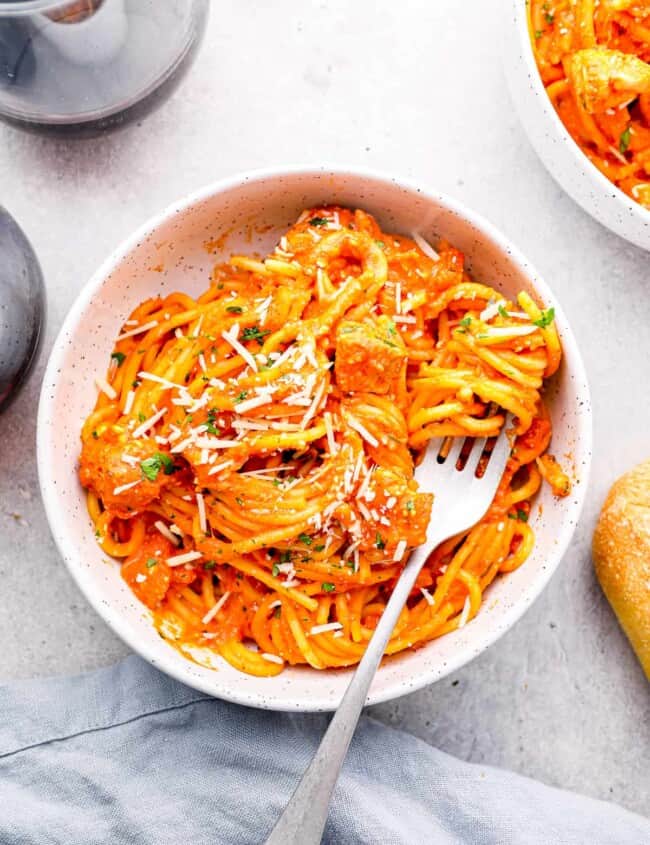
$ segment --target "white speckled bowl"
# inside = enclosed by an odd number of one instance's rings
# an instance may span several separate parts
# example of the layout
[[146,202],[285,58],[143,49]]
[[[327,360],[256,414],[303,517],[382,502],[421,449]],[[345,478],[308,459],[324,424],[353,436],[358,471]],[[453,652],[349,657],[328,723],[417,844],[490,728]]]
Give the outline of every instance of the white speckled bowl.
[[505,17],[504,23],[503,56],[504,69],[511,96],[521,121],[532,145],[550,173],[567,193],[588,213],[609,229],[629,241],[650,251],[650,213],[613,184],[595,167],[570,136],[557,114],[541,81],[529,36],[527,0],[503,0]]
[[[576,526],[586,489],[591,447],[591,409],[585,371],[573,335],[555,297],[520,253],[484,220],[448,198],[400,180],[362,171],[315,168],[268,171],[233,177],[196,192],[149,221],[111,254],[79,295],[55,343],[43,382],[38,421],[38,460],[41,489],[51,530],[69,570],[92,605],[119,636],[150,662],[181,681],[217,697],[268,709],[314,711],[335,709],[351,673],[290,668],[275,678],[263,679],[241,674],[219,658],[219,668],[212,671],[187,660],[157,635],[146,611],[119,577],[119,565],[108,561],[97,545],[77,475],[80,426],[96,400],[95,375],[103,372],[115,337],[132,307],[147,297],[180,289],[196,294],[205,288],[216,257],[207,253],[204,243],[229,232],[221,259],[236,251],[269,250],[305,207],[325,202],[362,207],[376,215],[385,230],[407,233],[416,228],[433,241],[444,236],[466,254],[473,275],[512,296],[522,288],[556,308],[556,321],[564,344],[565,362],[547,390],[554,424],[553,450],[572,466],[577,480],[571,497],[556,502],[545,486],[533,509],[532,524],[538,537],[534,552],[524,566],[491,585],[481,614],[464,628],[417,650],[385,660],[372,686],[368,703],[382,702],[428,685],[471,660],[513,625],[543,589],[561,559]],[[270,227],[259,235],[255,227]]]

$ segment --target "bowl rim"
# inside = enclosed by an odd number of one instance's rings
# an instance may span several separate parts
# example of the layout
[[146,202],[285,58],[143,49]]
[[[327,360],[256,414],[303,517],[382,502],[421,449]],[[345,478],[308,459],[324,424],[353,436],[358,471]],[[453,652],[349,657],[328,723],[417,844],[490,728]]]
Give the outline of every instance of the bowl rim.
[[[650,211],[630,197],[600,171],[583,151],[568,131],[554,108],[542,81],[535,57],[529,29],[529,0],[512,0],[515,17],[515,25],[523,47],[522,56],[526,64],[526,69],[535,93],[549,108],[544,108],[544,112],[555,133],[565,144],[576,164],[608,199],[613,198],[626,208],[627,212],[636,216],[646,225],[650,219]],[[582,200],[576,198],[573,192],[566,188],[563,181],[558,179],[562,188],[581,206],[611,231],[617,231],[605,223],[596,215],[595,211]]]
[[516,623],[543,591],[562,560],[576,528],[585,502],[592,457],[592,415],[590,391],[585,368],[576,340],[557,298],[533,266],[503,234],[481,215],[448,196],[412,180],[369,168],[324,163],[269,167],[241,172],[210,183],[169,204],[160,212],[149,218],[111,252],[81,289],[64,320],[51,349],[41,388],[37,418],[37,460],[40,489],[51,534],[71,576],[91,606],[118,637],[144,659],[176,680],[211,696],[243,705],[278,711],[299,712],[334,711],[340,702],[326,695],[312,696],[307,704],[291,700],[289,696],[276,697],[231,687],[219,688],[218,673],[210,673],[210,682],[191,673],[192,661],[170,648],[168,654],[152,656],[146,644],[138,640],[137,629],[104,598],[93,582],[88,570],[80,564],[80,555],[73,540],[59,529],[57,483],[49,460],[51,434],[45,422],[51,418],[66,341],[76,330],[83,312],[114,270],[134,248],[161,225],[190,208],[216,195],[252,182],[299,176],[329,176],[368,179],[415,193],[445,208],[473,226],[484,241],[492,241],[530,281],[545,302],[553,302],[557,321],[561,327],[564,357],[571,361],[571,369],[584,400],[576,416],[576,438],[581,444],[584,460],[580,470],[580,483],[544,566],[517,602],[507,607],[499,621],[479,642],[463,646],[444,666],[396,681],[380,691],[370,691],[365,705],[382,703],[423,688],[464,666],[489,647]]

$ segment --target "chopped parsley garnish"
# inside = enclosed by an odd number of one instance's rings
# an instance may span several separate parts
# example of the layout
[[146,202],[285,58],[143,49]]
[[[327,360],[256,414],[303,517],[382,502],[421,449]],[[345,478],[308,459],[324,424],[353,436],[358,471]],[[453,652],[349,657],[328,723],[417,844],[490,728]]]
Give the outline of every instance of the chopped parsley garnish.
[[397,333],[396,327],[393,323],[389,323],[387,329],[390,335],[396,335]]
[[304,544],[310,546],[312,542],[312,537],[304,533],[302,533],[298,536],[298,540]]
[[277,563],[274,563],[272,569],[272,574],[275,578],[276,577],[278,576],[280,571]]
[[319,552],[323,551],[325,549],[325,545],[323,544],[319,544],[314,547],[314,551]]
[[333,583],[329,582],[323,582],[321,586],[323,591],[327,592],[331,592],[335,590],[335,586]]
[[309,224],[313,226],[327,226],[329,221],[325,218],[321,217],[314,217],[309,220]]
[[92,431],[92,436],[94,439],[98,439],[99,437],[98,432],[95,430]]
[[175,469],[173,459],[167,454],[160,452],[156,452],[153,456],[142,461],[140,465],[143,478],[153,482],[157,479],[159,472],[163,469],[165,475],[170,475],[174,473]]
[[218,411],[215,409],[209,409],[207,417],[207,432],[213,435],[218,435],[221,433],[219,428],[215,424]]
[[406,503],[406,510],[409,511],[413,511],[415,508],[415,504],[413,500],[408,500]]
[[236,497],[235,500],[237,504],[241,507],[243,507],[244,503],[243,499],[239,498],[241,497]]
[[291,562],[292,554],[290,550],[285,550],[280,553],[280,563],[286,563]]
[[508,317],[508,313],[506,309],[503,305],[499,305],[498,308],[498,312],[501,316],[505,318]]
[[543,31],[541,30],[536,30],[534,34],[535,35],[535,39],[538,40],[543,35]]
[[545,18],[546,22],[550,25],[554,23],[554,13],[552,12],[546,12],[545,14]]
[[212,570],[216,567],[216,562],[213,560],[209,560],[204,563],[204,569],[208,570]]
[[517,509],[517,518],[518,520],[523,522],[527,522],[529,517],[527,512],[521,509]]
[[136,389],[137,388],[139,387],[140,383],[140,381],[136,379],[132,383],[132,388]]
[[247,395],[247,391],[242,391],[236,396],[234,401],[237,403],[242,401],[246,399]]
[[265,330],[263,331],[257,326],[243,328],[242,337],[243,341],[257,340],[260,345],[262,345],[262,341],[264,337],[270,333],[270,330]]
[[138,419],[141,423],[146,421],[146,417],[144,413],[140,412],[138,414]]
[[631,138],[631,129],[629,125],[621,134],[619,140],[619,149],[622,154],[626,153],[629,147]]
[[242,307],[238,306],[228,306],[226,309],[227,312],[235,314],[239,314],[243,313],[243,311]]
[[111,358],[117,362],[117,367],[120,367],[124,360],[125,360],[126,356],[124,353],[120,352],[114,352],[111,354]]
[[465,328],[469,327],[473,319],[469,316],[467,316],[460,320],[459,325]]
[[383,249],[385,247],[385,243],[384,242],[380,240],[376,240],[375,242],[377,246],[378,246]]
[[380,533],[376,531],[376,537],[375,542],[376,548],[380,549],[384,549],[385,547],[385,542]]
[[150,569],[157,565],[158,561],[155,557],[151,557],[147,559],[146,564],[146,568]]
[[545,328],[551,324],[554,320],[555,314],[554,308],[552,307],[546,310],[542,310],[541,316],[538,320],[534,320],[532,323],[540,328]]

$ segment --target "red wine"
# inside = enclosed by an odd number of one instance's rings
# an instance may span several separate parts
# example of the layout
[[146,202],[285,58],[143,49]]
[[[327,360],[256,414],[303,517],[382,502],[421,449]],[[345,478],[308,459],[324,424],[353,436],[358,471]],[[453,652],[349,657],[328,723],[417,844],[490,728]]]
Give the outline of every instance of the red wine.
[[26,13],[20,14],[21,2],[6,3],[0,0],[0,117],[23,128],[62,135],[91,136],[143,116],[165,100],[181,80],[193,60],[205,29],[210,0],[75,0],[64,2],[44,2],[33,12],[34,2],[24,2]]

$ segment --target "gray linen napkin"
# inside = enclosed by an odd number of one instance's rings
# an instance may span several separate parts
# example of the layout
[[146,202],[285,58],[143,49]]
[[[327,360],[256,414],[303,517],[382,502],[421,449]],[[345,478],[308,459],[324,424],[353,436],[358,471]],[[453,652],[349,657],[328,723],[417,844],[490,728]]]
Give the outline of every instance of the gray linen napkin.
[[[100,843],[137,845],[259,843],[265,839],[317,745],[328,719],[324,716],[290,715],[249,709],[214,700],[164,676],[137,657],[131,657],[113,667],[77,677],[16,682],[0,687],[0,844],[5,845],[94,845]],[[327,845],[346,843],[474,845],[634,845],[650,842],[650,821],[612,805],[551,788],[506,771],[460,761],[407,734],[365,718],[360,723],[334,797],[324,839]]]

